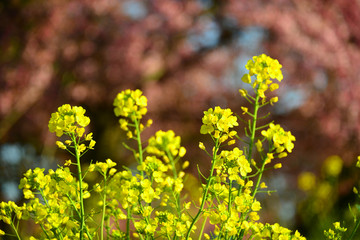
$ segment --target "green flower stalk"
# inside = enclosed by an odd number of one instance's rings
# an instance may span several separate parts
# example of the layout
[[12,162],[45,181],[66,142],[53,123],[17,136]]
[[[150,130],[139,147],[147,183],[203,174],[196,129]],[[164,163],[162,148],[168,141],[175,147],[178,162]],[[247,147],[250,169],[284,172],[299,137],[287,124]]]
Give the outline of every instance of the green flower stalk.
[[[134,150],[131,149],[134,153],[135,158],[140,165],[143,161],[143,150],[142,143],[140,135],[144,128],[144,125],[141,124],[141,120],[143,116],[147,113],[147,97],[143,96],[140,90],[133,91],[129,89],[119,93],[114,100],[113,104],[115,116],[122,117],[119,121],[120,126],[123,130],[127,132],[127,136],[130,138],[134,138],[134,134],[138,145],[138,153]],[[148,126],[151,125],[151,120],[148,124]],[[142,177],[144,172],[141,172]],[[132,128],[134,129],[129,129],[129,127]]]
[[[84,136],[85,131],[85,127],[89,125],[91,119],[83,114],[85,114],[85,109],[76,106],[72,107],[68,104],[66,104],[58,108],[58,111],[52,114],[48,125],[50,132],[55,132],[58,137],[61,137],[62,135],[66,135],[71,139],[66,141],[65,140],[65,144],[59,141],[58,140],[57,144],[60,148],[65,149],[70,153],[76,158],[76,163],[73,163],[77,166],[79,186],[79,197],[80,209],[78,210],[80,226],[79,229],[80,240],[84,239],[84,233],[87,232],[87,237],[91,239],[91,237],[88,233],[86,229],[85,220],[84,197],[83,174],[82,172],[80,159],[83,154],[89,149],[93,149],[95,142],[92,138],[92,133],[88,134]],[[89,141],[88,147],[82,142]]]
[[[233,115],[232,111],[229,109],[222,109],[219,107],[215,107],[214,109],[210,108],[209,110],[204,112],[204,116],[202,120],[203,124],[201,127],[200,132],[202,134],[209,134],[214,142],[215,145],[213,149],[212,158],[212,163],[210,172],[208,177],[206,179],[206,183],[203,189],[203,194],[201,198],[201,203],[199,209],[197,213],[193,219],[189,228],[186,235],[186,239],[189,239],[190,235],[195,224],[198,220],[205,210],[205,205],[208,199],[209,190],[212,185],[214,181],[214,172],[215,168],[218,163],[219,159],[218,152],[222,144],[229,139],[233,138],[237,133],[231,129],[235,126],[238,126],[237,117]],[[200,148],[205,149],[202,143],[199,144]]]
[[100,239],[102,240],[104,239],[105,227],[105,220],[107,204],[107,198],[108,184],[109,178],[115,174],[117,170],[114,168],[117,164],[110,159],[108,159],[104,162],[96,162],[96,164],[92,164],[90,165],[88,170],[89,172],[98,171],[103,178],[103,186],[100,186],[100,184],[96,184],[94,188],[94,191],[99,192],[101,196],[101,203],[102,207],[101,212],[100,235]]

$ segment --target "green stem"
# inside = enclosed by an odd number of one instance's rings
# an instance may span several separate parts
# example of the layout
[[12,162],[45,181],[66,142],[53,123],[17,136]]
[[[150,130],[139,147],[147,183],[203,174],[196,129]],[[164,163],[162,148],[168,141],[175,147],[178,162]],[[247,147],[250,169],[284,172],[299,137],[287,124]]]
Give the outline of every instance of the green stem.
[[259,172],[259,174],[256,185],[255,186],[252,196],[254,198],[256,194],[260,184],[263,173],[264,172],[265,164],[266,159],[265,159],[262,164],[261,169]]
[[51,239],[44,227],[43,224],[40,224],[40,226],[44,233],[48,239]]
[[[138,159],[138,163],[141,165],[143,161],[143,151],[140,132],[140,126],[139,128],[140,122],[137,121],[139,120],[135,118],[134,122],[136,131],[136,136],[138,147],[139,155]],[[144,172],[142,171],[140,171],[142,177],[144,176]]]
[[17,229],[14,224],[12,220],[11,222],[11,226],[13,229],[16,235],[17,239],[21,240],[21,238],[17,230]]
[[[176,180],[178,176],[177,177],[177,173],[175,163],[173,156],[167,148],[166,153],[168,158],[169,158],[172,168],[174,179]],[[180,195],[174,191],[173,194],[173,195],[175,199],[177,212],[178,214],[179,219],[181,215],[180,202]]]
[[251,134],[249,146],[248,159],[246,159],[250,162],[252,157],[252,153],[255,140],[256,127],[258,111],[259,110],[259,106],[258,102],[260,97],[259,98],[259,94],[256,94],[256,98],[254,104],[254,111],[253,118],[250,130]]
[[101,240],[105,239],[104,238],[104,223],[105,219],[106,203],[106,182],[107,180],[106,173],[104,173],[104,184],[103,199],[102,198],[103,204],[102,212],[101,225]]
[[357,219],[356,224],[349,238],[349,240],[352,240],[354,238],[355,234],[357,231],[360,225],[360,219]]
[[202,224],[201,229],[200,231],[198,240],[201,240],[203,233],[206,223],[208,217],[206,216]]
[[189,228],[186,235],[186,240],[189,239],[191,231],[193,227],[202,213],[205,205],[206,199],[210,185],[213,176],[215,163],[218,149],[219,149],[219,146],[218,139],[216,139],[214,153],[213,151],[212,164],[209,177],[207,178],[207,182],[205,187],[204,192],[202,196],[202,199],[200,207]]
[[131,215],[131,211],[130,207],[128,207],[127,212],[126,228],[126,230],[127,240],[130,240],[130,223]]
[[[260,97],[256,88],[256,96],[254,100],[254,110],[253,119],[249,128],[250,133],[251,133],[249,145],[249,149],[247,159],[250,164],[252,156],[252,155],[256,132],[257,128],[256,128],[258,112],[260,107],[259,102]],[[257,180],[257,183],[253,192],[252,197],[254,197],[256,193],[261,180],[264,169],[265,163],[264,161]],[[242,239],[243,236],[245,231],[242,229],[238,235],[238,239]],[[240,194],[240,190],[239,188],[238,195]]]
[[77,163],[78,171],[79,185],[80,203],[80,230],[79,234],[80,236],[80,240],[83,240],[84,238],[85,219],[84,207],[83,194],[82,178],[82,174],[80,160],[80,156],[77,143],[74,138],[73,138],[75,153],[75,155]]

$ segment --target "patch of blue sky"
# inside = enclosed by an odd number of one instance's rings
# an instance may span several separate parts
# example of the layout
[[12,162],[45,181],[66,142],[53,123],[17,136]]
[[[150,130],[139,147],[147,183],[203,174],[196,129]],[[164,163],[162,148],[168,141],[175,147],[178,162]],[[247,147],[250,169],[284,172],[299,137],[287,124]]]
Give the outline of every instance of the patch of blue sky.
[[220,30],[218,24],[214,22],[211,18],[204,16],[199,19],[199,24],[205,27],[199,31],[191,31],[188,35],[187,39],[192,46],[197,50],[203,48],[216,46],[218,43],[220,35]]
[[212,6],[213,2],[212,0],[198,0],[198,1],[204,8],[208,8]]
[[286,86],[284,90],[283,88],[279,97],[279,102],[275,104],[275,113],[281,115],[282,115],[297,109],[297,108],[301,107],[308,97],[304,90],[300,88],[287,87]]
[[23,149],[20,145],[16,144],[5,144],[0,147],[0,159],[4,162],[10,164],[19,164],[23,156]]
[[237,46],[241,48],[244,51],[250,54],[254,55],[258,55],[262,53],[263,53],[262,40],[267,36],[266,32],[263,28],[256,26],[250,26],[241,30],[238,37],[236,41]]
[[122,9],[124,14],[135,20],[138,20],[144,18],[148,13],[148,11],[144,2],[140,1],[130,0],[126,1],[125,0],[122,4]]
[[1,183],[2,192],[4,193],[4,197],[5,197],[7,201],[16,201],[20,199],[20,191],[18,188],[18,183],[17,183],[13,181],[7,181]]

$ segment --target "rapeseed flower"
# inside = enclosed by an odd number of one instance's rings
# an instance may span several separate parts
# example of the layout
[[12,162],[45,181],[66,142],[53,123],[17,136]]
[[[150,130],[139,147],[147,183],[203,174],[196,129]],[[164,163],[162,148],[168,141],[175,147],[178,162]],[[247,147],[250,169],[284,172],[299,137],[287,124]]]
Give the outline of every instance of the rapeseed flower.
[[[274,91],[278,88],[278,84],[274,83],[271,79],[277,79],[280,83],[283,78],[281,70],[282,66],[277,60],[270,57],[264,54],[258,55],[260,56],[255,56],[247,62],[246,66],[245,66],[249,73],[244,74],[242,78],[241,77],[242,81],[248,84],[252,84],[252,86],[256,91],[256,92],[262,99],[266,98],[265,92],[270,89],[270,91]],[[248,92],[240,91],[241,95],[246,97]],[[253,82],[251,78],[252,76],[256,76],[256,78]],[[275,98],[269,103],[273,104],[276,100]]]
[[88,117],[84,115],[86,110],[81,107],[75,106],[73,107],[68,104],[65,104],[58,108],[58,111],[52,114],[48,125],[50,132],[55,132],[58,137],[60,137],[64,134],[74,134],[79,137],[81,137],[85,130],[84,128],[89,125],[90,121]]
[[[223,109],[219,107],[215,107],[214,109],[211,108],[204,112],[204,116],[202,119],[203,125],[201,126],[200,133],[203,134],[210,134],[214,139],[218,139],[219,143],[224,143],[228,138],[232,138],[238,133],[234,130],[230,131],[233,127],[238,126],[237,117],[233,115],[232,111],[229,109]],[[200,143],[199,147],[204,147]]]
[[[147,98],[141,94],[143,92],[137,89],[135,91],[128,89],[124,91],[123,91],[118,94],[114,100],[113,104],[115,108],[114,109],[115,116],[120,116],[124,117],[129,118],[134,122],[136,120],[140,120],[147,112]],[[123,126],[124,129],[126,124],[123,121],[119,123]]]

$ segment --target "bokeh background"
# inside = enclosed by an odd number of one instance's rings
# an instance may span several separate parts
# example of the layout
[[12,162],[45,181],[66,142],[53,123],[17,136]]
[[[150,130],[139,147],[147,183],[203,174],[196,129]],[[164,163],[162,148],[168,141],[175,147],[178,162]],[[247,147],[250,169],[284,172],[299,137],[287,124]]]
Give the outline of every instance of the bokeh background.
[[[97,143],[95,150],[85,156],[84,161],[99,161],[110,158],[122,165],[132,165],[130,155],[120,142],[127,139],[119,129],[117,120],[113,114],[112,102],[117,93],[128,88],[141,89],[148,98],[149,110],[147,117],[153,119],[154,125],[145,132],[145,138],[158,130],[173,130],[182,137],[182,143],[188,150],[185,160],[189,160],[192,166],[188,172],[195,175],[198,164],[205,172],[210,160],[197,147],[199,141],[208,141],[199,132],[203,111],[215,106],[229,107],[235,112],[241,113],[240,107],[246,104],[237,92],[242,86],[241,77],[245,72],[246,61],[253,56],[264,53],[279,60],[283,67],[284,79],[277,93],[280,101],[271,110],[271,120],[281,124],[297,138],[292,155],[282,160],[283,168],[265,175],[269,188],[278,190],[270,196],[258,196],[263,202],[263,220],[296,229],[310,239],[320,239],[324,229],[328,229],[333,221],[347,220],[352,225],[347,203],[355,203],[351,188],[359,182],[359,172],[353,167],[360,152],[360,2],[356,0],[275,0],[271,1],[251,0],[143,0],[9,0],[0,2],[0,161],[1,200],[23,201],[22,194],[17,187],[20,178],[27,169],[37,167],[54,168],[68,158],[55,146],[56,136],[48,132],[47,124],[51,114],[59,106],[66,103],[84,106],[91,119],[91,130]],[[302,180],[298,188],[299,175]]]

